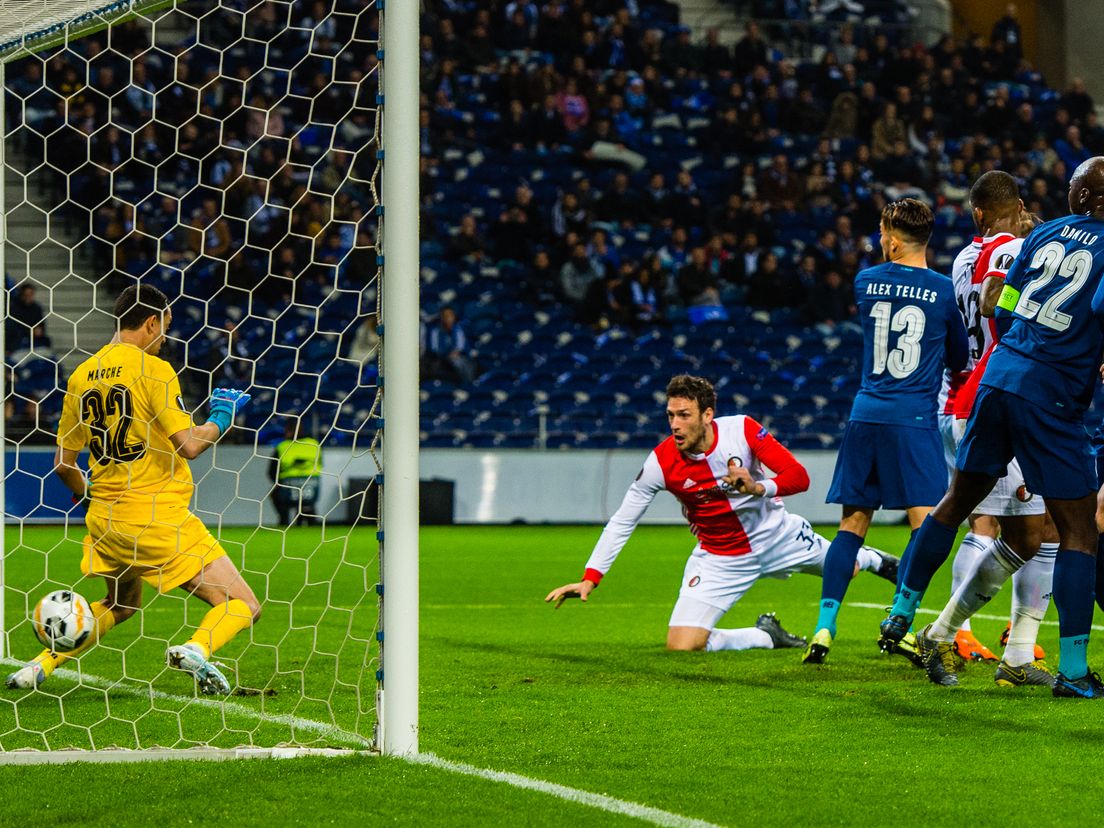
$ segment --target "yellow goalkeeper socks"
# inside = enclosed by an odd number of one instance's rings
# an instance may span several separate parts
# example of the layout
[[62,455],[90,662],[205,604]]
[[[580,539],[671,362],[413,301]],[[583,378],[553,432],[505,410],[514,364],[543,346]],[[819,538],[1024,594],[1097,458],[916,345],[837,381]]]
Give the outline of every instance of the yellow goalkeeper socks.
[[66,661],[82,654],[94,645],[115,626],[116,620],[113,612],[101,601],[97,601],[90,604],[95,623],[90,635],[80,646],[70,651],[56,653],[46,649],[33,660],[40,664],[46,677],[50,676],[54,670]]
[[246,603],[239,599],[233,599],[223,604],[213,607],[205,616],[199,627],[187,643],[198,646],[207,658],[227,643],[239,632],[252,625],[252,613]]

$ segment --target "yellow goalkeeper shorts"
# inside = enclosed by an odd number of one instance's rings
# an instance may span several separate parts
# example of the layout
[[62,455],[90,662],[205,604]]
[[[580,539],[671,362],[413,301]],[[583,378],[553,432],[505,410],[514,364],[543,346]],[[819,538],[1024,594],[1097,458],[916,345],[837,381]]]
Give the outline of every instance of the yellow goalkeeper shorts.
[[84,575],[117,578],[126,578],[138,575],[160,592],[168,592],[193,578],[212,562],[226,555],[226,551],[200,520],[185,507],[179,510],[158,510],[157,521],[142,525],[89,514],[85,517],[89,534],[84,538],[81,568]]

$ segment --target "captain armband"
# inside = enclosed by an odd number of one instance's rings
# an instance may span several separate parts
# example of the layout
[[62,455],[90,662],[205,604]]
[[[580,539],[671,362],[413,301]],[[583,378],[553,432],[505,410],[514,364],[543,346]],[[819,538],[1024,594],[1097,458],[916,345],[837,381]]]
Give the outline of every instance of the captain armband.
[[997,302],[997,307],[1013,313],[1020,299],[1020,291],[1010,285],[1005,284],[1001,292]]

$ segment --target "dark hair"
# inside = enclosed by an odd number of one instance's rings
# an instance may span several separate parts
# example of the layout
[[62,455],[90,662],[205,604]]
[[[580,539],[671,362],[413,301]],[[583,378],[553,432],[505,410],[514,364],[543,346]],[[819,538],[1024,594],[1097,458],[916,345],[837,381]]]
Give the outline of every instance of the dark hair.
[[970,202],[972,207],[987,212],[1007,213],[1013,211],[1017,207],[1020,197],[1019,188],[1015,178],[1008,173],[1000,170],[990,170],[979,177],[972,186],[970,192]]
[[711,383],[703,378],[684,374],[673,377],[669,382],[666,389],[666,398],[683,398],[693,400],[698,403],[700,412],[704,412],[707,408],[716,410],[716,393]]
[[125,288],[117,298],[114,307],[114,313],[120,330],[135,330],[143,325],[150,316],[161,316],[168,308],[169,303],[165,294],[155,287],[146,285],[136,285]]
[[891,202],[884,207],[881,216],[881,220],[886,229],[893,231],[915,244],[926,245],[931,236],[934,225],[934,217],[932,211],[924,202],[911,198],[906,198],[898,201]]

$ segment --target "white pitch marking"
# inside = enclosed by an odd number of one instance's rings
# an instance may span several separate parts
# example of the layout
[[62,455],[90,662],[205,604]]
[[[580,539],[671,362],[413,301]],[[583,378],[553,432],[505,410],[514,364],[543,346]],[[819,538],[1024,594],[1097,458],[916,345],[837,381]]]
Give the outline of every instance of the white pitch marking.
[[[847,602],[847,606],[862,608],[885,610],[887,605],[882,604],[855,602]],[[1009,621],[1008,617],[989,614],[977,613],[970,617],[984,620],[1005,621]],[[940,611],[923,608],[919,608],[916,612],[931,615],[939,615]],[[1058,621],[1048,620],[1043,620],[1040,624],[1052,626],[1058,626]],[[1100,631],[1104,631],[1104,626],[1098,625],[1093,625],[1091,630]]]
[[403,758],[409,762],[503,783],[519,788],[541,792],[565,800],[579,803],[608,812],[630,816],[655,825],[671,828],[720,828],[716,824],[632,802],[619,799],[513,773],[481,768],[469,764],[449,761],[432,754],[423,753]]
[[[199,697],[191,697],[169,693],[144,686],[132,686],[123,679],[114,680],[87,673],[60,668],[54,671],[53,675],[96,688],[110,690],[134,697],[170,700],[227,712],[265,722],[271,722],[335,737],[351,740],[364,747],[371,747],[372,743],[364,737],[331,724],[284,714],[266,714],[235,702],[221,701]],[[21,667],[25,662],[4,658],[0,663]]]

